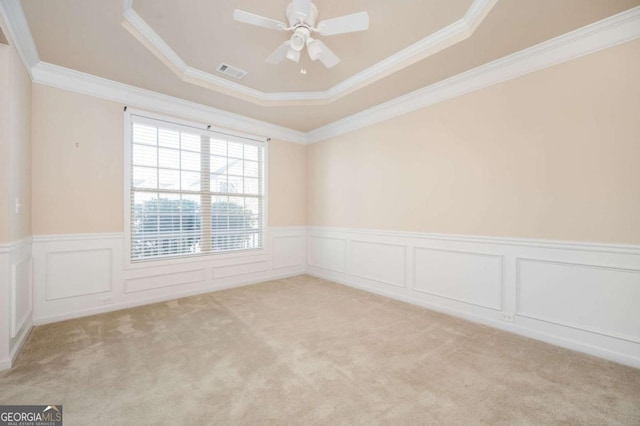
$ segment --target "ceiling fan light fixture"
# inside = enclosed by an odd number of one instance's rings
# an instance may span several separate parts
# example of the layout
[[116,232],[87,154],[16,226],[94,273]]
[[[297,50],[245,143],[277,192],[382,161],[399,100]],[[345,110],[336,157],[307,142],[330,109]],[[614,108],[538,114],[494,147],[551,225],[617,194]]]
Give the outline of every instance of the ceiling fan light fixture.
[[291,46],[294,49],[299,52],[303,49],[306,43],[309,36],[309,30],[303,27],[299,27],[301,28],[296,29],[293,34],[290,40]]
[[316,61],[319,58],[322,51],[321,43],[317,40],[314,40],[310,38],[307,43],[307,48],[309,56],[312,61]]
[[300,59],[300,52],[299,50],[295,50],[292,46],[287,52],[286,57],[290,60],[294,62],[298,63]]

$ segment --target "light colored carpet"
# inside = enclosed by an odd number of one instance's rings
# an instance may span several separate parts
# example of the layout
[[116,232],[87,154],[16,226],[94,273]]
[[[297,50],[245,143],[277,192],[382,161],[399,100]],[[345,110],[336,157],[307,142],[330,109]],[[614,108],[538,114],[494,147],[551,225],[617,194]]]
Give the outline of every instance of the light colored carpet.
[[53,324],[35,327],[13,370],[0,373],[0,404],[62,404],[66,425],[109,424],[127,425],[157,424],[368,424],[500,424],[505,425],[528,424],[640,424],[640,371],[314,278],[302,276]]

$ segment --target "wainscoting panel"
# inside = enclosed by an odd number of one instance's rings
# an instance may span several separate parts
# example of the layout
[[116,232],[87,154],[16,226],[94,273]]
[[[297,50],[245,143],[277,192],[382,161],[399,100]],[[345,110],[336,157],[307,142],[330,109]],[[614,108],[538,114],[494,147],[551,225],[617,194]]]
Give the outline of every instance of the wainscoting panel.
[[268,263],[264,261],[257,262],[253,262],[240,265],[217,267],[213,268],[213,277],[218,279],[250,274],[267,271],[269,267]]
[[46,300],[53,300],[106,292],[111,291],[112,275],[112,254],[110,249],[103,249],[81,250],[49,252],[46,257],[45,282]]
[[159,288],[177,286],[193,283],[205,282],[205,269],[201,267],[199,268],[177,272],[159,273],[155,273],[134,278],[127,278],[124,282],[124,293],[131,293]]
[[299,235],[283,235],[279,236],[274,236],[272,243],[274,257],[273,258],[274,263],[272,268],[278,269],[294,267],[298,267],[302,265],[304,261],[303,252],[304,254],[304,239]]
[[32,241],[30,237],[22,240],[4,244],[0,244],[0,303],[2,320],[0,320],[0,370],[7,369],[11,367],[28,336],[32,328],[33,297],[32,248]]
[[496,310],[501,310],[502,286],[502,257],[500,256],[477,253],[416,247],[414,253],[414,287],[416,291]]
[[353,276],[399,287],[404,287],[406,283],[406,247],[402,245],[356,240],[352,240],[350,246],[351,250],[350,254],[349,273]]
[[399,232],[322,227],[308,227],[309,256],[307,273],[347,285],[523,335],[640,368],[640,247],[634,246]]
[[141,263],[128,265],[124,258],[124,234],[91,234],[48,236],[35,236],[33,244],[34,279],[34,324],[41,324],[172,299],[211,291],[305,273],[305,245],[306,233],[304,227],[269,228],[267,250],[254,253],[248,252],[232,255],[208,256],[178,261]]
[[602,265],[590,265],[540,260],[518,259],[518,315],[578,329],[640,343],[640,270],[620,268]]
[[32,308],[32,289],[31,270],[32,268],[31,255],[29,254],[18,259],[11,267],[10,297],[11,303],[11,338],[15,338],[30,319]]
[[346,240],[344,239],[326,236],[320,236],[311,234],[309,237],[308,259],[307,263],[313,267],[335,272],[344,273],[346,266]]

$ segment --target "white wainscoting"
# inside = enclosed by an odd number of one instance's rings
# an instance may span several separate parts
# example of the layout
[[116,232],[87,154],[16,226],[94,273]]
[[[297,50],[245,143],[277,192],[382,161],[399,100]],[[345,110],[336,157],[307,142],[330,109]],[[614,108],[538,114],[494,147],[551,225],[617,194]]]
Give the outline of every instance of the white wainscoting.
[[304,273],[306,268],[306,233],[304,227],[269,228],[266,251],[258,253],[245,252],[236,256],[226,255],[204,258],[193,258],[188,261],[140,264],[126,268],[124,256],[124,237],[122,233],[108,234],[88,234],[49,236],[35,236],[33,240],[34,324],[42,324],[150,303]]
[[337,282],[485,324],[636,367],[640,367],[640,246],[632,246],[414,233],[316,227],[308,227],[307,273]]
[[0,245],[0,304],[3,308],[0,312],[0,370],[10,368],[15,360],[19,351],[24,343],[32,328],[32,303],[33,295],[32,272],[31,237],[17,242]]
[[92,234],[33,237],[33,243],[26,241],[0,247],[0,274],[5,281],[0,296],[10,308],[6,318],[7,328],[0,331],[0,368],[8,368],[33,324],[41,324],[299,274],[307,273],[376,293],[636,367],[640,364],[640,246],[631,246],[499,238],[310,227],[269,228],[266,252],[164,264],[151,264],[125,268],[122,234]]

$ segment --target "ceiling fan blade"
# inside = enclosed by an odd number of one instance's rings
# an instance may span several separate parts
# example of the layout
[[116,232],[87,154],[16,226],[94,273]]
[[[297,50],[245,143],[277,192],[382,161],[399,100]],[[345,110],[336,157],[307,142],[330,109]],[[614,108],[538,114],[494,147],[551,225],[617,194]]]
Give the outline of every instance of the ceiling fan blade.
[[280,45],[266,60],[267,63],[274,64],[278,64],[287,57],[287,53],[289,49],[290,41],[287,40]]
[[279,30],[285,30],[287,27],[285,23],[279,21],[264,17],[240,10],[236,9],[233,14],[233,18],[237,21],[266,28],[270,29]]
[[319,44],[318,45],[320,48],[320,53],[318,58],[327,68],[331,68],[335,66],[340,62],[340,58],[337,57],[322,41],[316,40]]
[[367,12],[360,12],[352,14],[346,15],[339,17],[318,22],[317,29],[319,33],[325,36],[367,30],[369,27],[369,17]]
[[300,21],[304,21],[310,15],[311,7],[311,0],[292,0],[293,6],[293,10]]

